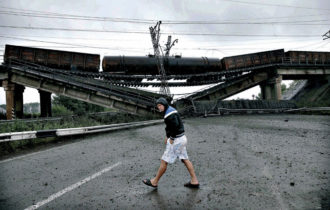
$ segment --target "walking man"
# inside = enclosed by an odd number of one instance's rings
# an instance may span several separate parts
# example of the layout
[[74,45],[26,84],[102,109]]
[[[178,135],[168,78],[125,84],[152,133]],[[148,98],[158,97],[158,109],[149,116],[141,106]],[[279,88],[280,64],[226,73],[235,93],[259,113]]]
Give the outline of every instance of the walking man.
[[161,158],[161,163],[157,173],[155,177],[151,179],[146,179],[142,182],[147,185],[152,187],[157,188],[159,180],[165,172],[167,168],[167,163],[174,163],[178,157],[185,165],[191,177],[190,181],[183,185],[186,187],[195,188],[199,188],[199,183],[196,176],[193,165],[189,160],[186,148],[187,143],[187,139],[184,133],[184,127],[180,117],[178,113],[174,108],[170,106],[165,98],[159,98],[156,102],[157,107],[160,112],[164,112],[164,121],[166,125],[165,132],[166,130],[166,136],[165,140],[166,148],[164,153]]

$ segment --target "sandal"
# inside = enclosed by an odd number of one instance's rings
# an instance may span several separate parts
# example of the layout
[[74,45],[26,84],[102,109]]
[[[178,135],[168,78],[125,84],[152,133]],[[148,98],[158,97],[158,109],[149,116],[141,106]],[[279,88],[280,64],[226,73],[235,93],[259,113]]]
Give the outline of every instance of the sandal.
[[192,184],[190,181],[186,183],[185,182],[184,186],[190,188],[199,188],[199,184]]
[[150,179],[145,179],[147,180],[143,180],[143,183],[154,188],[157,188],[157,186],[152,185],[152,184]]

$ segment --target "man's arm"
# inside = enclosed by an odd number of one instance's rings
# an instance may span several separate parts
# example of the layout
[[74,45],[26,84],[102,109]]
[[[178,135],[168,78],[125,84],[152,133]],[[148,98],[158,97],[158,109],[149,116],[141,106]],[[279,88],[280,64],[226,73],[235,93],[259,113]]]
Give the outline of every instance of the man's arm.
[[166,126],[165,131],[166,129],[166,134],[167,138],[171,138],[170,137],[174,138],[175,136],[175,132],[178,128],[179,124],[179,120],[177,114],[173,114],[169,116],[165,121]]

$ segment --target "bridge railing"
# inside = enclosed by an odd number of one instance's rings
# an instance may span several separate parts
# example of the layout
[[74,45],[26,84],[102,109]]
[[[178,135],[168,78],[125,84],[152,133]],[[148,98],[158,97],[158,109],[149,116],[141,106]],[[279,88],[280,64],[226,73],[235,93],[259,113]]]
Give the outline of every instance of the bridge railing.
[[306,58],[298,58],[286,57],[282,57],[282,64],[302,64],[317,65],[322,64],[322,65],[326,64],[325,60],[321,59],[322,60],[318,59],[315,59],[311,61],[310,59]]

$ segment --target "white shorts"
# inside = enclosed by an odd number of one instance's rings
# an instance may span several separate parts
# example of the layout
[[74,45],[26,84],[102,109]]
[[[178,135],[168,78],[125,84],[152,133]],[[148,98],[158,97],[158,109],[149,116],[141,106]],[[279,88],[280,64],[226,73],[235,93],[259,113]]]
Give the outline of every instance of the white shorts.
[[173,144],[170,144],[170,139],[167,140],[166,148],[164,153],[161,158],[163,160],[168,163],[174,163],[177,158],[181,159],[188,159],[188,156],[186,148],[187,143],[187,139],[185,135],[182,136],[178,138],[177,139],[176,137]]

